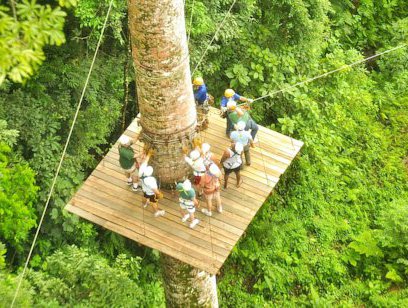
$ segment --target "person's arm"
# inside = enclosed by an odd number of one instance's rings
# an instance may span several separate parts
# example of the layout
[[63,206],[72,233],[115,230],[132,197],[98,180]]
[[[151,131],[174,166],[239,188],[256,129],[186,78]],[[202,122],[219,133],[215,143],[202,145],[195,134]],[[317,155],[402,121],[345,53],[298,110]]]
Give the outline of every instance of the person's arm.
[[230,157],[229,151],[227,150],[225,151],[224,152],[220,162],[222,164],[226,159]]
[[253,101],[253,99],[250,99],[243,96],[239,96],[238,94],[239,98],[236,99],[243,102],[245,102],[252,103]]
[[157,189],[153,189],[153,191],[157,197],[158,199],[162,199],[163,197],[163,193]]
[[220,162],[213,153],[212,155],[211,153],[211,158],[210,158],[219,168],[221,167],[221,163]]
[[250,147],[255,148],[255,146],[254,141],[251,134],[247,131],[247,133],[249,141]]
[[238,116],[238,117],[242,117],[244,115],[244,111],[240,108],[238,106],[235,110]]

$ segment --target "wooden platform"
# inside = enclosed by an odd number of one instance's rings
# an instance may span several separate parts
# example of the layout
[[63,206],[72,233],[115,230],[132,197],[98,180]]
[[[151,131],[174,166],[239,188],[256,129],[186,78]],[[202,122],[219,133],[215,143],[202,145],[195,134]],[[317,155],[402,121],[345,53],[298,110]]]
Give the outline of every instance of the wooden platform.
[[[242,171],[243,184],[238,190],[235,186],[235,175],[231,175],[228,189],[221,192],[224,212],[221,214],[214,212],[211,218],[198,211],[196,215],[202,222],[194,229],[190,229],[187,223],[182,223],[180,218],[177,192],[164,192],[165,197],[158,203],[166,212],[165,217],[153,218],[152,208],[142,209],[142,192],[134,193],[125,182],[125,177],[119,165],[117,145],[116,143],[74,196],[66,207],[68,211],[146,246],[153,248],[191,265],[213,274],[217,273],[241,236],[278,181],[280,176],[289,166],[304,143],[260,126],[258,135],[259,141],[255,149],[251,149],[252,165]],[[220,118],[217,109],[212,108],[210,112],[210,126],[206,131],[201,133],[202,138],[212,146],[212,150],[219,158],[229,143],[225,135],[225,119]],[[136,137],[140,130],[135,120],[124,133],[131,137]],[[199,204],[205,205],[204,198]],[[138,145],[133,148],[142,149]]]

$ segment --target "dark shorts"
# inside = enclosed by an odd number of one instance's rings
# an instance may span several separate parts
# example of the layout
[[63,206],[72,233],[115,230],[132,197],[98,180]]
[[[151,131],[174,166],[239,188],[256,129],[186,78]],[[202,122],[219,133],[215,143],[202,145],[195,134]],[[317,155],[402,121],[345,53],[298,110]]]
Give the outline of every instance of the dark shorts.
[[241,167],[241,166],[238,167],[233,169],[229,169],[225,167],[223,167],[224,169],[225,174],[228,175],[233,172],[237,173],[238,172],[240,171]]
[[155,196],[157,195],[147,195],[145,192],[144,194],[144,198],[148,199],[149,201],[153,203],[157,203],[158,201],[157,197]]

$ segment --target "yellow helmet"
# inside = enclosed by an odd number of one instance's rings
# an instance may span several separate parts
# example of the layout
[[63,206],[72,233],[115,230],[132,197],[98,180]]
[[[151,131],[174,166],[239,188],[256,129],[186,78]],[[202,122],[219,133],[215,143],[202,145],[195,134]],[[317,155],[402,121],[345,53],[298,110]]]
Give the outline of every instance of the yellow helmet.
[[230,89],[226,89],[224,93],[224,95],[226,98],[230,98],[234,96],[235,92],[234,90]]
[[197,86],[203,85],[204,83],[204,81],[202,77],[195,77],[193,81],[193,84]]

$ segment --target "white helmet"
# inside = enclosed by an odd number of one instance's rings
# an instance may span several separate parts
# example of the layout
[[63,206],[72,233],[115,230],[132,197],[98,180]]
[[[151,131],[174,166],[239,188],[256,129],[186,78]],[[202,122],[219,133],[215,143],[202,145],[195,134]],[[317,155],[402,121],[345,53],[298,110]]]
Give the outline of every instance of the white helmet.
[[192,150],[194,151],[191,151],[190,155],[189,155],[192,160],[197,160],[200,156],[200,152],[196,150]]
[[241,154],[243,150],[243,144],[239,142],[235,143],[235,152],[239,154]]
[[244,130],[246,126],[245,122],[241,121],[240,121],[236,124],[236,128],[239,132],[240,131]]
[[191,180],[186,179],[182,184],[183,190],[186,191],[190,191],[192,189],[192,185],[190,181]]
[[229,100],[227,103],[227,109],[235,109],[236,107],[236,102],[233,100]]
[[207,143],[203,143],[202,146],[202,152],[205,153],[206,153],[210,150],[211,146]]
[[122,145],[128,145],[130,142],[130,138],[128,136],[124,135],[122,135],[119,139],[119,143]]
[[217,176],[217,177],[221,176],[221,172],[217,165],[213,163],[212,163],[209,168],[209,172],[213,175]]
[[152,176],[153,172],[153,167],[151,166],[146,166],[143,171],[143,176],[147,177]]

